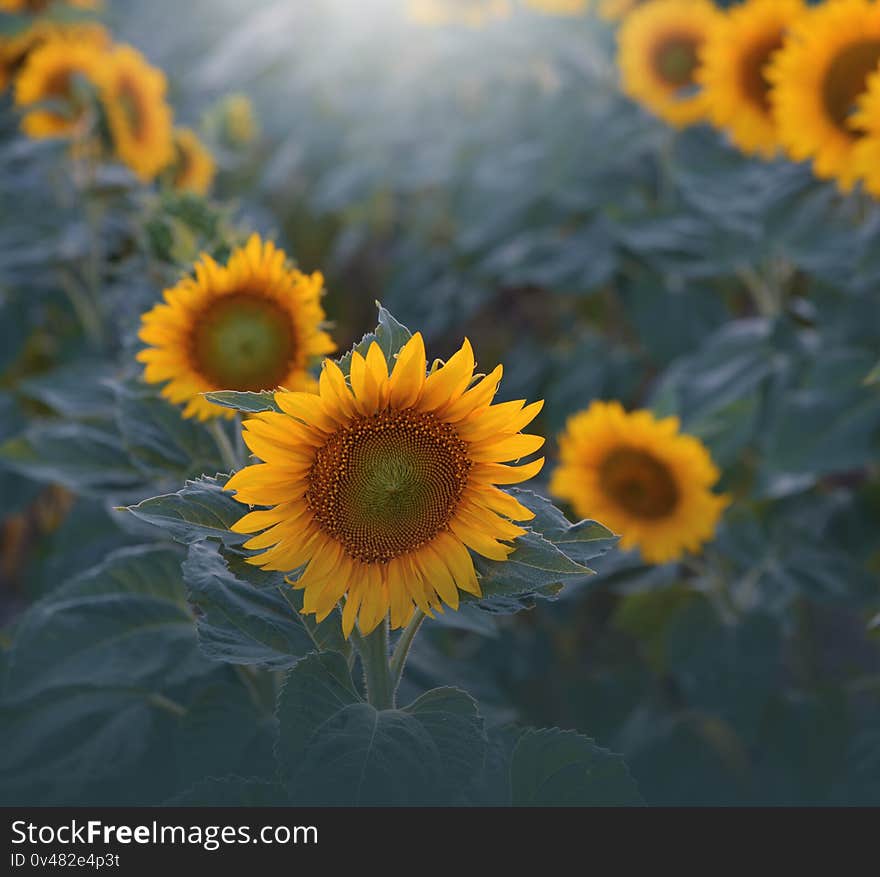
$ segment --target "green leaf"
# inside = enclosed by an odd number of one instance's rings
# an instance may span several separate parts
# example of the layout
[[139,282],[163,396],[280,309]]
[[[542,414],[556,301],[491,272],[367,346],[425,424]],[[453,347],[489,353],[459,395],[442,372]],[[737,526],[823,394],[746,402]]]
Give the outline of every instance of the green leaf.
[[87,360],[67,363],[62,367],[22,381],[18,388],[23,395],[39,401],[57,413],[70,419],[79,420],[99,417],[112,418],[114,403],[113,369],[105,362]]
[[483,768],[487,745],[483,724],[476,701],[464,691],[448,686],[428,691],[403,710],[421,723],[434,742],[442,764],[442,777],[444,785],[444,798],[452,799],[462,796]]
[[115,551],[103,563],[56,590],[49,597],[31,607],[20,620],[9,655],[4,699],[16,703],[64,688],[77,687],[95,689],[121,687],[128,690],[159,691],[210,672],[212,666],[199,655],[192,617],[184,598],[179,553],[171,546],[142,546]]
[[286,584],[261,589],[235,575],[221,556],[218,544],[211,542],[196,542],[191,545],[182,569],[189,599],[200,611],[197,627],[201,649],[209,659],[235,664],[255,665],[275,670],[292,667],[302,657],[316,647],[300,616],[282,595],[282,589],[292,589]]
[[347,662],[342,655],[334,652],[308,654],[289,672],[279,695],[276,714],[279,722],[279,736],[276,749],[280,774],[284,778],[290,779],[300,767],[310,740],[324,723],[346,706],[360,702],[361,698],[355,689]]
[[227,776],[220,778],[206,778],[196,783],[183,792],[166,802],[166,806],[211,807],[258,807],[285,806],[288,802],[284,788],[281,784],[254,777]]
[[274,399],[274,391],[249,392],[233,391],[214,391],[204,394],[206,399],[218,405],[245,413],[255,413],[267,411],[281,411]]
[[77,423],[51,421],[33,425],[22,435],[8,440],[0,446],[0,464],[37,481],[60,484],[76,492],[99,495],[111,491],[135,487],[142,483],[143,475],[132,463],[118,437],[99,428]]
[[482,723],[475,703],[466,693],[446,687],[428,692],[406,708],[379,711],[363,701],[353,685],[346,660],[335,652],[308,655],[290,671],[278,701],[279,737],[276,751],[281,772],[295,803],[355,805],[370,804],[416,804],[461,802],[470,783],[481,770],[486,746]]
[[559,509],[547,499],[528,490],[514,488],[507,491],[535,514],[535,518],[527,524],[530,529],[536,531],[575,563],[584,564],[591,560],[604,554],[615,546],[619,538],[603,525],[591,520],[585,520],[572,524]]
[[498,614],[514,613],[533,605],[535,597],[554,599],[566,584],[578,584],[595,573],[585,563],[605,553],[613,547],[618,538],[605,527],[594,521],[586,520],[573,524],[548,500],[528,490],[514,489],[510,493],[536,514],[525,526],[529,532],[515,540],[515,550],[506,561],[493,561],[477,555],[474,560],[483,593],[482,598],[464,597],[482,610]]
[[354,703],[342,708],[320,726],[308,745],[301,763],[289,786],[292,799],[297,803],[321,806],[336,805],[365,806],[414,805],[433,803],[436,798],[442,768],[436,746],[423,724],[403,711],[395,710],[378,711],[368,703]]
[[397,321],[391,313],[377,302],[377,306],[379,310],[379,322],[374,332],[366,334],[358,344],[338,361],[338,365],[346,376],[350,373],[352,352],[356,351],[364,356],[373,342],[377,342],[385,355],[389,370],[392,370],[396,361],[396,356],[399,351],[413,335],[409,329]]
[[247,535],[231,533],[230,527],[246,513],[246,508],[222,488],[229,476],[220,474],[213,476],[203,476],[193,481],[188,481],[184,488],[174,493],[151,498],[124,509],[140,520],[164,529],[176,541],[189,544],[209,538],[217,538],[230,545],[240,544],[248,539]]
[[572,560],[549,541],[539,534],[530,531],[516,540],[516,549],[506,561],[493,561],[480,556],[474,556],[474,565],[479,577],[483,597],[464,596],[465,601],[477,601],[473,604],[488,612],[504,614],[514,613],[531,606],[537,597],[552,599],[558,595],[566,583],[578,583],[594,573],[591,569]]
[[140,386],[120,386],[117,390],[117,420],[125,448],[135,463],[150,477],[173,475],[177,482],[207,471],[217,471],[222,463],[216,444],[208,431],[195,420],[182,418],[180,408],[171,404],[156,394],[154,390]]
[[520,806],[620,806],[641,804],[641,798],[621,756],[598,746],[589,738],[572,731],[554,729],[528,730],[519,740],[513,753],[511,764],[511,784],[512,804]]

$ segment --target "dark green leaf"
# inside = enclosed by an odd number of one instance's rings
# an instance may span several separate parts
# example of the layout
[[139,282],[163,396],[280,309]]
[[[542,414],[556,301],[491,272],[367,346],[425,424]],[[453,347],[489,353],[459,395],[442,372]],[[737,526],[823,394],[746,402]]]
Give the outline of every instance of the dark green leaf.
[[621,756],[599,747],[589,738],[575,732],[556,729],[529,730],[519,740],[513,753],[511,768],[512,804],[524,806],[606,806],[635,805],[641,803],[641,798]]
[[237,577],[229,568],[220,553],[219,544],[212,542],[195,542],[190,547],[183,569],[189,599],[200,611],[197,627],[201,649],[210,659],[235,664],[257,665],[275,670],[292,667],[301,657],[315,648],[315,644],[302,619],[282,595],[281,588],[291,589],[289,585],[259,589],[246,580]]
[[138,519],[166,530],[174,540],[188,544],[209,538],[216,538],[232,545],[245,542],[249,536],[232,533],[229,528],[246,513],[247,507],[236,501],[231,493],[224,492],[223,485],[228,479],[226,475],[201,476],[193,481],[188,481],[185,487],[178,492],[148,499],[125,509]]
[[218,405],[246,413],[255,413],[267,411],[280,411],[274,399],[274,391],[249,392],[233,391],[215,391],[204,394],[208,400]]

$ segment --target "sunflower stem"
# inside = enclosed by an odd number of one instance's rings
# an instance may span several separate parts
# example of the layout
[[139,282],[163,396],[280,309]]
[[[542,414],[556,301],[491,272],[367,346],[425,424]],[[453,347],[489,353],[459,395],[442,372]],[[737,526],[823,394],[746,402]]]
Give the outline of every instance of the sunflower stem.
[[404,629],[397,642],[391,658],[390,665],[392,700],[396,700],[396,695],[412,644],[426,616],[421,610],[417,609]]
[[388,623],[386,618],[370,635],[361,637],[358,643],[361,659],[368,702],[378,710],[393,709],[393,694],[389,669],[389,656]]
[[227,434],[219,418],[214,418],[206,424],[214,439],[220,453],[223,463],[228,469],[230,473],[239,469],[242,465],[238,455]]

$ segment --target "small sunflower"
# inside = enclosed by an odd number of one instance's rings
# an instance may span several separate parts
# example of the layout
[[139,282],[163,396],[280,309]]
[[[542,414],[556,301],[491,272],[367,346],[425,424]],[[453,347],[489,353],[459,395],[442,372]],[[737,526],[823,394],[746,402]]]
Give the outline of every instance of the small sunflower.
[[704,445],[695,437],[680,434],[678,418],[672,417],[657,420],[647,409],[627,414],[618,402],[597,402],[570,418],[560,439],[560,465],[551,476],[551,493],[570,502],[578,513],[597,518],[621,535],[622,548],[639,548],[647,563],[664,563],[677,559],[686,551],[695,552],[712,537],[728,498],[710,491],[721,476]]
[[0,12],[31,14],[40,14],[46,11],[53,5],[66,6],[71,8],[86,9],[95,9],[101,6],[100,0],[0,0]]
[[511,7],[509,0],[408,0],[407,6],[410,17],[419,24],[435,26],[454,24],[462,24],[473,27],[479,27],[494,19],[500,19],[509,16]]
[[592,0],[524,0],[526,5],[539,11],[554,15],[573,16],[583,14],[590,7]]
[[780,141],[788,154],[795,162],[812,159],[814,172],[820,178],[837,180],[841,189],[848,192],[860,176],[854,160],[854,152],[862,133],[856,127],[854,115],[859,99],[867,90],[868,77],[880,66],[880,5],[869,0],[836,0],[814,8],[796,23],[782,51],[777,54],[767,74],[774,86],[771,95]]
[[127,45],[115,47],[108,57],[109,71],[103,85],[101,94],[116,155],[141,181],[149,181],[174,160],[171,110],[165,100],[166,80],[163,72],[149,64],[140,52]]
[[321,327],[326,317],[320,302],[323,285],[321,273],[305,275],[287,265],[285,253],[254,234],[244,247],[235,249],[224,267],[205,254],[195,266],[195,276],[186,277],[164,293],[164,301],[143,316],[139,338],[148,345],[136,358],[146,364],[144,379],[151,383],[167,383],[161,393],[175,404],[187,403],[183,415],[204,420],[234,414],[231,410],[212,404],[199,394],[215,390],[260,391],[283,387],[293,390],[313,390],[316,383],[307,370],[315,359],[336,349],[330,337]]
[[868,82],[868,89],[860,100],[858,110],[853,119],[854,124],[865,134],[854,147],[853,158],[855,170],[863,179],[865,189],[874,196],[880,198],[880,72],[870,75]]
[[0,94],[4,91],[15,78],[26,62],[31,53],[51,39],[58,37],[67,38],[74,41],[109,47],[110,43],[109,33],[100,25],[88,23],[78,24],[65,24],[43,21],[37,21],[25,30],[11,36],[0,35]]
[[652,0],[599,0],[599,5],[598,10],[601,17],[607,20],[618,20],[622,19],[629,13],[640,6],[644,5]]
[[618,33],[619,48],[618,57],[624,91],[672,125],[681,127],[704,118],[706,114],[705,98],[699,88],[698,79],[702,49],[720,14],[709,0],[655,0],[629,13]]
[[779,144],[770,98],[770,83],[766,74],[770,63],[781,48],[791,27],[805,12],[804,0],[748,0],[720,18],[706,45],[700,77],[712,122],[718,127],[728,131],[733,143],[745,152],[770,157],[777,151]]
[[108,66],[106,45],[99,41],[94,42],[65,34],[50,38],[30,53],[16,80],[15,87],[15,104],[23,109],[50,102],[57,105],[51,108],[27,110],[22,122],[22,129],[32,138],[70,137],[82,133],[86,126],[93,125],[95,120],[89,118],[89,103],[83,96],[78,86],[83,81],[98,90],[107,77]]
[[513,549],[507,542],[527,532],[512,522],[529,520],[535,515],[496,485],[520,483],[539,472],[543,459],[519,466],[504,465],[539,450],[544,439],[519,432],[538,415],[542,404],[519,401],[491,405],[502,374],[501,366],[474,383],[475,358],[468,340],[447,362],[427,375],[423,338],[417,333],[401,348],[390,376],[384,354],[374,342],[365,355],[352,354],[350,380],[331,359],[324,362],[317,394],[278,392],[274,397],[283,413],[262,413],[245,422],[244,440],[262,463],[241,470],[225,484],[239,502],[271,508],[249,512],[232,527],[238,533],[260,533],[245,543],[246,547],[266,550],[248,560],[266,569],[288,571],[306,568],[293,587],[304,590],[303,611],[324,619],[345,596],[342,624],[347,637],[358,620],[361,633],[370,633],[389,612],[392,628],[406,625],[416,606],[428,614],[445,604],[457,609],[460,590],[480,597],[481,593],[470,551],[504,562]]
[[174,130],[175,159],[168,172],[171,185],[176,191],[187,191],[202,195],[207,193],[213,181],[215,170],[215,163],[211,153],[191,128],[179,127]]

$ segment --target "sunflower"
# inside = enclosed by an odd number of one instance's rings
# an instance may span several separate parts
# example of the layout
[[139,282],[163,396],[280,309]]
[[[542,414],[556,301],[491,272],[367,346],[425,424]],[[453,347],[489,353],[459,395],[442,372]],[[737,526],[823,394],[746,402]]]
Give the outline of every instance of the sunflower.
[[727,130],[734,144],[745,152],[770,157],[776,152],[779,144],[770,98],[770,84],[766,74],[773,57],[781,48],[792,25],[805,11],[804,0],[749,0],[721,17],[706,44],[700,76],[711,120],[717,127]]
[[780,141],[790,157],[796,161],[812,159],[815,174],[822,179],[836,178],[841,189],[848,192],[860,176],[854,160],[854,152],[862,133],[856,128],[854,115],[860,96],[867,91],[868,76],[880,66],[880,5],[869,0],[837,0],[815,8],[797,22],[783,50],[776,55],[767,74],[774,86],[771,95]]
[[143,181],[148,181],[173,161],[175,156],[172,132],[172,113],[165,100],[166,80],[162,72],[149,64],[141,54],[131,46],[123,45],[115,48],[109,55],[109,73],[100,91],[116,156]]
[[88,99],[83,96],[79,83],[84,82],[99,90],[108,73],[108,66],[106,46],[97,36],[95,41],[64,34],[49,39],[30,53],[16,80],[15,89],[15,103],[23,109],[50,101],[58,105],[50,109],[30,109],[22,119],[22,129],[32,138],[43,138],[75,136],[95,121],[90,119]]
[[53,22],[37,21],[25,30],[11,36],[0,35],[0,94],[4,91],[17,75],[32,52],[54,37],[65,37],[71,40],[106,47],[110,46],[110,36],[101,25],[88,23],[67,25]]
[[870,75],[868,82],[868,89],[860,100],[858,110],[853,119],[854,124],[866,135],[860,138],[853,151],[853,162],[857,173],[863,178],[865,189],[876,197],[880,197],[880,72]]
[[585,12],[591,4],[591,0],[524,0],[525,4],[539,11],[556,15],[579,15]]
[[0,12],[35,14],[43,13],[54,4],[81,9],[97,9],[101,4],[100,0],[0,0]]
[[244,440],[262,463],[241,470],[225,484],[239,502],[271,508],[249,512],[232,527],[237,533],[260,533],[244,544],[251,549],[268,549],[248,560],[266,569],[286,571],[306,568],[293,587],[304,590],[303,611],[323,620],[345,595],[342,623],[347,638],[357,619],[361,633],[368,634],[389,612],[392,628],[406,625],[416,606],[426,613],[459,605],[459,590],[481,597],[471,552],[504,562],[513,549],[507,542],[527,532],[512,522],[530,520],[534,514],[495,485],[520,483],[536,475],[543,459],[517,466],[504,465],[539,450],[544,439],[519,432],[539,413],[542,403],[511,402],[491,404],[502,375],[502,366],[474,381],[474,354],[468,341],[444,364],[427,375],[423,337],[416,333],[399,352],[390,376],[384,354],[374,342],[364,356],[353,352],[349,381],[334,361],[325,360],[317,394],[278,392],[274,398],[283,413],[263,413],[245,422]]
[[195,266],[195,276],[186,277],[164,293],[164,301],[143,316],[139,336],[148,346],[136,358],[146,364],[144,376],[149,383],[165,383],[162,394],[174,403],[187,403],[183,415],[204,420],[219,416],[233,416],[230,410],[210,403],[199,394],[215,390],[257,391],[282,387],[293,390],[313,390],[317,384],[308,372],[313,360],[336,349],[330,337],[321,327],[325,316],[320,300],[324,280],[319,272],[307,276],[288,266],[284,252],[254,234],[244,247],[235,249],[224,267],[205,254]]
[[510,0],[408,0],[407,6],[410,17],[415,21],[424,25],[434,25],[463,24],[474,27],[479,27],[493,19],[506,18],[510,13]]
[[597,402],[570,418],[560,439],[560,464],[551,477],[550,492],[570,502],[577,513],[597,518],[620,534],[622,548],[639,548],[644,559],[651,563],[664,563],[679,558],[686,550],[695,551],[712,537],[718,520],[729,499],[711,492],[720,475],[703,443],[694,437],[680,434],[678,418],[673,417],[657,420],[647,409],[627,414],[618,402]]
[[599,5],[598,10],[601,17],[607,20],[618,20],[623,18],[631,11],[651,0],[599,0]]
[[629,13],[619,32],[619,62],[624,91],[674,126],[680,127],[702,119],[706,113],[705,99],[698,86],[701,49],[721,13],[707,0],[655,0]]
[[169,170],[169,176],[172,187],[178,191],[188,191],[201,195],[207,194],[215,175],[215,163],[211,153],[191,128],[179,127],[174,130],[175,161]]

